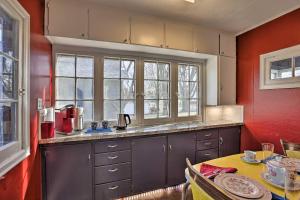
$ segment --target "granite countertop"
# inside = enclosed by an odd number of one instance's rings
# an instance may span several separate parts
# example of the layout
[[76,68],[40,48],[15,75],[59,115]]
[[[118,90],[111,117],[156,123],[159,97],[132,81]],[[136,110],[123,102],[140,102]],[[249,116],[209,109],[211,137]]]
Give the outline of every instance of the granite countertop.
[[147,136],[152,135],[158,135],[186,131],[190,131],[214,128],[226,127],[244,125],[240,122],[230,121],[223,121],[205,122],[193,121],[191,122],[187,122],[173,123],[161,125],[143,126],[129,127],[125,130],[120,131],[115,129],[111,132],[101,133],[90,133],[92,134],[85,133],[85,130],[73,134],[68,136],[59,134],[57,133],[54,138],[44,139],[39,139],[39,144],[47,144],[62,143],[78,141],[96,140],[107,139],[119,138],[130,137]]

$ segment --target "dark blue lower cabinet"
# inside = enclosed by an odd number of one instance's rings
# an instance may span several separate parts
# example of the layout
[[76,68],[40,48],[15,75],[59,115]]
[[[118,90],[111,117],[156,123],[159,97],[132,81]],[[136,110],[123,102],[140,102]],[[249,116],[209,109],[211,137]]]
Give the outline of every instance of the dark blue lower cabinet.
[[92,166],[92,162],[91,158],[92,150],[90,142],[83,144],[72,144],[68,145],[54,146],[43,148],[44,178],[43,176],[44,182],[43,195],[44,199],[49,200],[91,200],[93,197]]

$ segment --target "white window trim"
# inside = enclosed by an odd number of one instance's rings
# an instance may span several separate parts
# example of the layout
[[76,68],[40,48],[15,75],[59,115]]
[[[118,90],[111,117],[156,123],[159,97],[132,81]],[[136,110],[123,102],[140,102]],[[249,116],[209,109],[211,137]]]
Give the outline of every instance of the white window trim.
[[[295,46],[283,49],[269,53],[261,55],[260,56],[260,88],[261,90],[268,89],[273,89],[292,88],[296,88],[300,87],[300,77],[295,77],[287,78],[272,80],[270,78],[270,63],[274,61],[290,58],[294,58],[295,57],[300,56],[300,44]],[[292,61],[292,70],[294,70],[294,61]]]
[[18,64],[22,67],[18,67],[18,76],[19,80],[21,79],[18,88],[24,90],[24,94],[21,98],[19,95],[19,102],[18,115],[19,115],[17,128],[18,136],[18,141],[9,143],[0,148],[0,153],[1,151],[5,154],[1,154],[0,161],[0,177],[6,174],[10,170],[30,155],[30,81],[29,58],[30,52],[29,48],[30,40],[30,17],[26,10],[21,6],[17,0],[3,0],[0,2],[0,6],[5,10],[13,17],[18,20],[19,24],[19,58]]

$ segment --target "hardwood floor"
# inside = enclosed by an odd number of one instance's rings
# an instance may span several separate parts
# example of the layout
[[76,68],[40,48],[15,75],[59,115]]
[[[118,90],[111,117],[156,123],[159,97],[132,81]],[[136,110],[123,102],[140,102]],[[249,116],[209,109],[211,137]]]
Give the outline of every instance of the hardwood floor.
[[[140,194],[124,198],[120,199],[123,200],[181,200],[182,198],[182,185],[179,186],[156,190]],[[192,195],[190,191],[188,191],[187,198],[186,200],[193,200]]]

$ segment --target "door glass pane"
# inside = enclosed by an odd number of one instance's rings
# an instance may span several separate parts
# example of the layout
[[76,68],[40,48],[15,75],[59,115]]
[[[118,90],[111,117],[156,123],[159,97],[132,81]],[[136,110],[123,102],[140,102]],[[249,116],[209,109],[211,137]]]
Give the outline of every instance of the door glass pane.
[[104,59],[104,78],[120,78],[120,60],[118,59]]
[[189,98],[189,82],[184,82],[180,81],[179,83],[178,81],[178,97],[181,98]]
[[104,99],[120,99],[120,80],[118,79],[105,79],[104,82]]
[[189,79],[189,70],[188,66],[184,65],[179,65],[178,70],[178,80],[183,81],[188,81]]
[[16,120],[17,104],[15,103],[0,103],[0,147],[9,143],[17,140],[16,129]]
[[300,55],[299,57],[295,57],[295,76],[298,77],[300,76]]
[[159,76],[159,80],[169,80],[169,64],[165,63],[158,63]]
[[121,63],[121,78],[123,78],[134,79],[135,77],[135,61],[133,60],[122,60]]
[[198,81],[198,68],[194,66],[190,66],[190,81]]
[[157,63],[153,62],[145,62],[144,65],[144,79],[155,79],[159,78],[157,76]]
[[18,43],[19,45],[18,37],[19,39],[18,34],[19,30],[18,29],[18,21],[14,19],[4,10],[0,6],[0,51],[1,51],[15,58],[18,58]]
[[189,99],[179,99],[178,102],[178,116],[189,116]]
[[93,79],[77,79],[76,98],[77,99],[81,100],[88,99],[93,99]]
[[122,100],[121,103],[121,113],[128,114],[132,116],[133,118],[135,114],[135,101],[133,100]]
[[196,82],[190,82],[190,98],[198,98],[198,83]]
[[17,63],[15,62],[11,59],[0,56],[0,99],[10,98],[13,99],[17,98],[17,90],[18,85],[16,77],[16,70]]
[[134,80],[130,80],[126,79],[125,80],[121,80],[121,98],[124,99],[135,99],[135,83],[134,85],[135,81]]
[[94,58],[88,57],[77,57],[77,61],[76,74],[77,77],[88,77],[93,78],[94,74]]
[[190,100],[190,116],[197,115],[198,115],[198,100],[196,99],[194,100]]
[[169,100],[159,100],[159,118],[165,118],[169,117]]
[[93,119],[93,101],[77,101],[77,106],[79,107],[83,107],[84,111],[83,112],[83,117],[84,121],[92,121]]
[[272,62],[270,63],[271,67],[270,66],[271,74],[271,80],[280,79],[288,78],[292,77],[292,59],[290,58],[286,59]]
[[159,99],[169,99],[169,82],[167,81],[159,81]]
[[157,81],[144,81],[144,89],[145,99],[157,99],[158,97],[157,85]]
[[145,100],[144,103],[144,118],[146,119],[157,118],[158,114],[158,107],[157,102],[158,104],[157,100]]
[[109,100],[105,100],[104,103],[104,119],[107,120],[116,120],[117,118],[117,116],[120,112],[120,102],[119,100],[113,101]]
[[63,55],[57,55],[56,64],[55,72],[56,76],[62,76],[71,77],[75,77],[75,56]]
[[56,99],[61,100],[74,100],[75,98],[75,79],[73,78],[58,78],[60,77],[56,78]]

